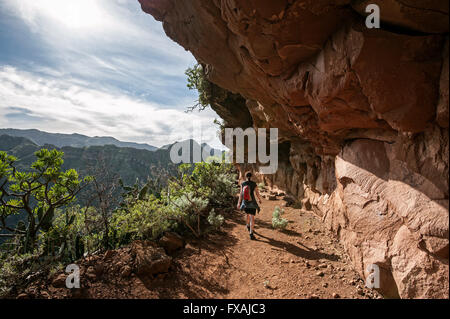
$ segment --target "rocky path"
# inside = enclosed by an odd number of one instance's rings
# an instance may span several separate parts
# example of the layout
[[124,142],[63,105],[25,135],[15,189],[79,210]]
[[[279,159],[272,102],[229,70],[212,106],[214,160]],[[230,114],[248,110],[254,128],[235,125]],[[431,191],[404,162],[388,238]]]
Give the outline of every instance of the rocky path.
[[28,289],[21,297],[55,298],[290,298],[381,298],[377,293],[364,287],[364,283],[352,268],[341,246],[329,236],[320,221],[312,212],[286,207],[283,215],[289,222],[286,231],[273,230],[271,223],[272,213],[276,206],[282,206],[285,201],[264,199],[261,212],[257,214],[255,230],[256,240],[250,240],[245,225],[245,214],[235,211],[228,216],[222,230],[211,232],[206,239],[190,241],[184,249],[175,254],[168,272],[155,276],[138,276],[131,271],[131,247],[126,247],[84,260],[81,269],[81,281],[82,289],[69,290],[64,287],[65,275],[60,275],[61,280],[53,280],[53,284],[43,282]]
[[271,224],[272,214],[276,206],[280,206],[284,203],[279,200],[272,201],[264,200],[261,213],[257,215],[255,231],[257,240],[253,241],[249,240],[247,231],[244,224],[245,218],[239,215],[230,222],[234,224],[231,230],[231,235],[236,242],[226,250],[229,267],[226,271],[226,286],[228,291],[221,296],[227,298],[368,298],[378,297],[371,291],[364,288],[364,284],[348,263],[342,248],[327,234],[321,223],[313,213],[284,206],[284,216],[289,222],[287,229],[283,231],[273,229]]
[[189,243],[183,251],[175,258],[173,270],[163,278],[154,280],[141,290],[135,289],[136,297],[163,298],[380,298],[379,294],[364,287],[364,283],[350,265],[340,245],[329,236],[316,216],[311,212],[285,207],[283,217],[290,221],[285,232],[273,229],[271,223],[272,213],[275,207],[283,205],[284,201],[279,199],[272,201],[264,199],[261,212],[256,218],[255,235],[257,240],[251,241],[245,226],[245,215],[236,211],[227,218],[226,224],[220,233],[211,234],[207,240]]

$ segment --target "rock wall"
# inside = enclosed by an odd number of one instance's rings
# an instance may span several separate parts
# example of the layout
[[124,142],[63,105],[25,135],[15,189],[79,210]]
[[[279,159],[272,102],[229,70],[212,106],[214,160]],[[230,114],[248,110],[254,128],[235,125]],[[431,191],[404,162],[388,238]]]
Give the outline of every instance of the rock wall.
[[[312,208],[341,241],[363,279],[368,275],[368,265],[377,264],[381,272],[381,292],[388,297],[415,298],[449,298],[449,268],[448,161],[449,147],[448,124],[448,5],[448,1],[432,0],[377,0],[365,1],[335,0],[139,0],[143,10],[162,22],[167,35],[192,53],[205,67],[209,79],[219,86],[244,98],[248,102],[237,105],[228,111],[222,106],[213,106],[230,126],[249,125],[248,113],[254,127],[279,128],[280,160],[278,173],[261,177],[269,184],[280,188],[310,204]],[[381,14],[381,29],[368,29],[365,25],[365,8],[368,3],[378,3]]]

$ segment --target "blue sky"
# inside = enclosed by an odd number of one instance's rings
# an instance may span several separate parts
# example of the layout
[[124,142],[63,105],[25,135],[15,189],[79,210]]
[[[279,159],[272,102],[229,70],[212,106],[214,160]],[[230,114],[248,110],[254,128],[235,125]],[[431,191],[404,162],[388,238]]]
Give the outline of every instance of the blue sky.
[[51,132],[78,133],[93,136],[113,136],[121,140],[147,143],[158,146],[191,137],[193,124],[202,127],[204,141],[216,147],[220,145],[213,120],[218,117],[213,110],[185,114],[186,107],[194,105],[198,92],[188,90],[184,73],[186,68],[195,64],[195,60],[190,53],[172,41],[165,35],[161,23],[141,11],[138,0],[0,0],[0,128],[35,128]]

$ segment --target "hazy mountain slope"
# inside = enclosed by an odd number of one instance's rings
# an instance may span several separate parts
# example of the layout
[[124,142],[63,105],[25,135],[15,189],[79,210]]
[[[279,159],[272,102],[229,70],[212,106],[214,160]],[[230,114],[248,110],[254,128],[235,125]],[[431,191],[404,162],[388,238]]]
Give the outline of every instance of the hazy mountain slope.
[[[60,150],[64,152],[64,159],[63,170],[74,168],[82,177],[94,174],[104,167],[112,174],[116,174],[121,177],[125,184],[131,185],[135,183],[137,178],[141,182],[146,182],[148,177],[153,178],[160,176],[176,175],[177,166],[171,162],[168,150],[159,150],[153,151],[131,148],[121,148],[113,145],[97,146],[92,146],[80,148],[72,147],[68,146],[60,148],[54,145],[46,144],[41,146],[23,137],[17,137],[6,135],[0,135],[0,151],[5,151],[9,154],[18,158],[17,167],[20,170],[25,171],[29,169],[31,164],[36,160],[34,153],[43,148]],[[79,205],[86,205],[84,198],[92,191],[88,188],[77,196]],[[10,217],[7,222],[8,225],[16,225],[18,221],[24,218],[23,213],[15,216]],[[115,190],[115,196],[120,197],[121,189]],[[163,179],[162,184],[166,183]]]
[[0,150],[4,151],[19,158],[18,166],[22,169],[28,168],[35,159],[34,153],[41,148],[56,149],[63,151],[65,155],[64,160],[63,169],[75,168],[82,175],[89,174],[91,168],[98,167],[100,161],[104,161],[105,165],[110,171],[120,175],[124,182],[131,184],[138,178],[144,182],[148,177],[153,175],[152,169],[159,171],[166,170],[170,173],[174,174],[177,166],[171,163],[168,150],[162,150],[150,151],[141,149],[117,147],[113,145],[97,146],[93,146],[80,148],[67,146],[63,147],[47,144],[41,146],[23,137],[16,137],[5,135],[0,135]]
[[10,136],[23,137],[28,139],[38,145],[52,144],[58,147],[70,146],[75,147],[97,146],[110,145],[114,145],[118,147],[130,147],[138,149],[142,149],[152,151],[156,150],[158,148],[151,145],[120,141],[112,137],[91,137],[79,134],[70,134],[50,133],[41,131],[34,129],[25,130],[13,129],[0,129],[0,135],[5,134]]

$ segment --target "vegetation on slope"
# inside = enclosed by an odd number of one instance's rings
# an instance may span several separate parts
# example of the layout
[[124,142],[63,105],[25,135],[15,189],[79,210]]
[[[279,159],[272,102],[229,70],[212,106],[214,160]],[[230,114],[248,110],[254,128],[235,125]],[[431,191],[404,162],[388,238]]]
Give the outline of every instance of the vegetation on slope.
[[[0,199],[0,229],[8,239],[0,247],[0,295],[6,296],[14,293],[16,287],[26,283],[37,274],[50,273],[63,264],[72,262],[88,254],[126,245],[136,239],[155,240],[168,231],[200,237],[207,231],[219,228],[223,220],[223,215],[216,213],[232,209],[233,197],[237,191],[235,182],[236,176],[233,166],[218,159],[203,163],[180,165],[177,176],[170,179],[166,187],[152,179],[145,185],[127,186],[120,180],[122,199],[114,205],[110,205],[113,198],[108,178],[86,177],[81,181],[75,169],[62,170],[64,154],[60,151],[43,149],[35,153],[36,160],[25,174],[14,167],[17,159],[4,152],[0,152]],[[92,186],[96,205],[77,205],[75,195],[88,184]],[[27,223],[19,221],[11,227],[10,218],[25,211],[27,215]]]
[[150,151],[132,148],[120,148],[113,145],[95,146],[80,148],[66,146],[61,148],[53,145],[40,146],[26,138],[4,135],[0,135],[0,150],[20,159],[17,163],[18,168],[25,170],[29,168],[34,159],[34,153],[42,148],[59,150],[65,153],[62,169],[68,169],[73,168],[83,175],[92,175],[92,170],[98,166],[101,161],[109,171],[114,172],[120,176],[125,183],[132,184],[138,179],[142,181],[146,180],[149,175],[152,178],[156,178],[159,172],[163,171],[170,175],[176,174],[176,165],[171,163],[169,151],[165,150]]
[[184,72],[187,77],[187,87],[191,90],[197,90],[198,94],[198,98],[197,103],[193,106],[188,108],[188,112],[197,109],[200,111],[205,109],[210,106],[224,105],[231,109],[236,105],[245,104],[245,99],[239,94],[235,94],[224,89],[208,80],[204,66],[197,64],[191,68],[189,68]]

